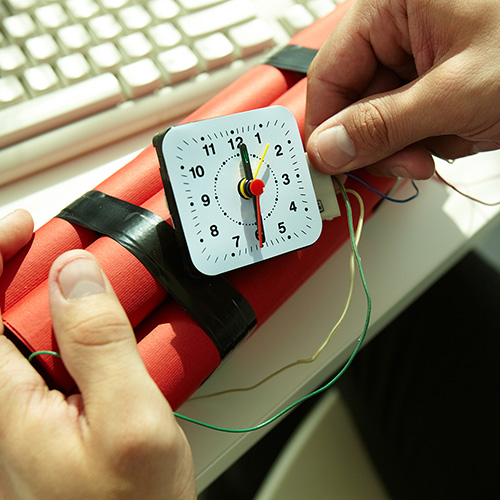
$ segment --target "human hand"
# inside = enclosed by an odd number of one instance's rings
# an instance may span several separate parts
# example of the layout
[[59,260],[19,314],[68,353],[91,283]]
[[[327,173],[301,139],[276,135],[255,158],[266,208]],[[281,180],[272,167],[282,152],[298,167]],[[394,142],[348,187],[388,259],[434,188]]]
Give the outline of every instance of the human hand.
[[421,179],[429,178],[434,173],[434,163],[430,151],[443,158],[453,159],[482,151],[500,148],[500,113],[497,106],[500,101],[500,3],[496,0],[428,0],[357,0],[318,53],[308,73],[308,91],[305,130],[309,158],[320,171],[331,175],[369,166],[372,173]]
[[[49,390],[41,377],[5,336],[0,336],[0,500],[95,500],[136,500],[160,499],[191,500],[196,498],[192,458],[186,438],[177,423],[167,402],[147,372],[137,350],[133,331],[108,281],[92,255],[84,251],[77,250],[66,253],[57,259],[51,269],[49,280],[50,307],[55,332],[63,362],[82,393],[68,397],[55,390]],[[0,274],[2,269],[2,256],[6,261],[30,240],[33,226],[32,218],[26,211],[17,211],[0,221]]]

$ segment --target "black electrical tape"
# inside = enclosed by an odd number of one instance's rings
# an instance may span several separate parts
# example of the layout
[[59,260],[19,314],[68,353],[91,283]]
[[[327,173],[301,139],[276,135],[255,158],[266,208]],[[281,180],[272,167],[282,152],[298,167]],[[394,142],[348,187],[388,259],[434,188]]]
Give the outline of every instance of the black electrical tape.
[[112,238],[132,253],[170,294],[190,315],[207,334],[219,351],[221,358],[225,357],[256,325],[256,316],[254,310],[244,297],[222,276],[206,276],[200,273],[195,277],[191,271],[187,273],[175,236],[173,227],[156,214],[140,207],[94,190],[88,192],[60,212],[58,217]]
[[306,74],[312,61],[316,55],[318,51],[314,49],[307,48],[295,45],[287,45],[276,53],[270,56],[265,62],[265,64],[273,66],[279,69],[293,71]]

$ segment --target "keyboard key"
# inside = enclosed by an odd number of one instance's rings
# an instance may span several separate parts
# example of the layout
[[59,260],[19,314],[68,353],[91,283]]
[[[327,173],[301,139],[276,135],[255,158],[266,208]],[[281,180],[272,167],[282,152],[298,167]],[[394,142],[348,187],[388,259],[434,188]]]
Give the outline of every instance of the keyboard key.
[[6,2],[10,8],[11,11],[16,13],[28,11],[32,9],[36,4],[38,0],[6,0]]
[[99,73],[104,72],[113,72],[117,70],[123,62],[123,58],[120,52],[112,42],[108,42],[97,46],[91,47],[88,52],[91,60],[91,62]]
[[91,38],[85,27],[81,23],[68,26],[58,29],[57,36],[63,49],[68,53],[80,51],[88,48],[91,43]]
[[30,15],[26,13],[23,13],[8,17],[3,20],[3,24],[6,34],[10,36],[14,42],[21,42],[30,37],[36,35],[36,26]]
[[46,34],[28,39],[25,43],[26,50],[32,59],[37,64],[44,62],[50,62],[55,61],[59,54],[59,48],[53,37],[49,34]]
[[147,57],[151,55],[153,51],[153,47],[150,41],[146,37],[143,33],[139,32],[120,38],[118,42],[119,47],[126,56],[132,61],[141,59]]
[[50,32],[54,32],[54,31],[68,23],[68,16],[60,4],[56,3],[52,3],[38,8],[34,11],[35,16],[42,27],[46,30]]
[[88,62],[81,53],[74,53],[58,59],[56,65],[62,80],[65,85],[69,85],[85,79],[91,77],[91,68]]
[[100,0],[103,7],[105,9],[112,11],[118,10],[124,7],[129,4],[129,0]]
[[9,45],[0,49],[0,72],[7,74],[19,73],[25,68],[26,64],[26,58],[24,54],[20,48],[16,45]]
[[93,0],[67,0],[66,5],[69,11],[73,16],[76,20],[85,21],[98,14],[100,11],[99,5]]
[[26,98],[26,94],[24,88],[17,77],[13,75],[8,75],[0,79],[0,108],[17,103],[22,101]]
[[28,89],[33,96],[40,95],[54,90],[58,87],[59,81],[54,71],[51,66],[47,64],[42,65],[29,68],[24,72],[24,77]]
[[136,98],[151,93],[156,90],[162,88],[164,84],[161,78],[161,73],[151,59],[143,59],[124,66],[119,71],[119,77],[127,93],[132,98]]
[[253,4],[246,0],[231,0],[229,1],[209,8],[205,10],[179,17],[177,22],[182,31],[190,38],[199,38],[231,27],[235,25],[249,20],[255,17],[255,9]]
[[274,32],[268,23],[262,19],[256,19],[247,23],[234,27],[229,30],[229,35],[235,45],[239,48],[241,57],[245,58],[271,48],[275,45]]
[[172,0],[150,0],[147,5],[154,19],[158,21],[168,21],[174,19],[180,13],[180,9],[179,5]]
[[172,23],[168,22],[150,28],[147,32],[155,45],[160,51],[171,48],[181,43],[182,39],[182,35],[175,27]]
[[217,4],[222,2],[224,0],[178,0],[179,4],[183,6],[187,11],[194,11],[210,7]]
[[152,19],[149,13],[140,5],[134,5],[122,9],[118,12],[118,16],[120,20],[128,31],[137,31],[145,29],[152,24]]
[[94,35],[99,41],[103,42],[108,41],[112,41],[116,39],[121,35],[123,30],[121,26],[111,13],[105,15],[94,18],[89,21],[89,26]]
[[201,57],[205,64],[206,70],[210,71],[219,67],[229,65],[234,59],[234,47],[225,35],[221,33],[216,33],[205,38],[198,40],[194,43],[194,47]]
[[0,112],[0,148],[40,134],[44,132],[78,119],[94,114],[99,111],[115,106],[124,100],[118,80],[112,74],[103,74],[57,91],[8,107]]
[[187,45],[181,45],[165,52],[163,52],[158,55],[158,60],[162,70],[166,75],[170,84],[173,84],[190,78],[197,75],[200,71],[199,66],[199,62],[197,57]]
[[281,19],[284,26],[292,36],[311,24],[314,20],[314,18],[310,12],[301,4],[295,4],[287,9]]

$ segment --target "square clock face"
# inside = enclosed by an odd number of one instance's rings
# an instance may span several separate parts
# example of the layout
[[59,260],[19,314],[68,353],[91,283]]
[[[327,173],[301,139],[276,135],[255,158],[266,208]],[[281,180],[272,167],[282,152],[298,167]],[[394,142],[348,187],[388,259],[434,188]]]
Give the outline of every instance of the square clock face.
[[203,274],[216,275],[311,245],[318,239],[322,228],[322,222],[298,128],[294,116],[285,107],[274,106],[176,126],[155,137],[154,144],[158,152],[167,199],[175,228],[188,252],[192,264]]

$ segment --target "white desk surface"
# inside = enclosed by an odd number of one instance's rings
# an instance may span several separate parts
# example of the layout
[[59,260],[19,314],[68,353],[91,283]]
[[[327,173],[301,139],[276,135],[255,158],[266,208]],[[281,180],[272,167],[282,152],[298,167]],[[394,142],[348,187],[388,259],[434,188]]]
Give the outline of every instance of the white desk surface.
[[[463,197],[436,180],[418,183],[421,193],[417,199],[407,204],[383,203],[365,227],[360,244],[360,251],[373,303],[372,317],[368,337],[375,335],[436,279],[477,243],[482,235],[500,221],[500,206],[486,207]],[[197,393],[204,394],[232,388],[250,386],[291,361],[312,356],[327,335],[343,308],[348,287],[348,269],[349,249],[347,243],[293,296],[263,325],[228,357]],[[252,391],[187,402],[178,412],[216,425],[234,428],[253,426],[267,419],[284,407],[314,389],[345,361],[355,344],[365,319],[366,300],[358,278],[350,310],[343,324],[323,354],[312,364],[294,367]],[[37,228],[83,193],[93,187],[132,158],[136,152],[149,144],[154,131],[149,131],[133,138],[0,188],[0,217],[19,207],[31,210]],[[182,423],[192,447],[200,492],[205,488],[266,433],[266,429],[246,434],[225,434]],[[461,160],[450,166],[439,160],[438,169],[470,193],[487,201],[500,201],[500,151]],[[407,197],[413,190],[407,183],[394,196]]]

